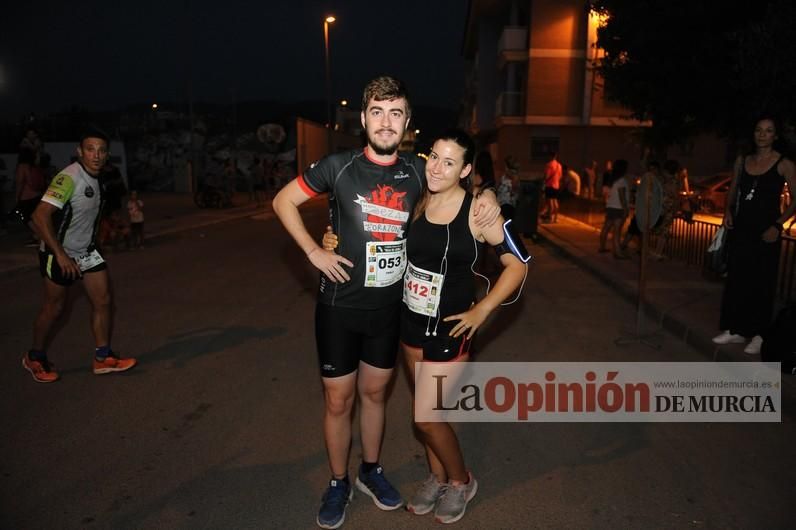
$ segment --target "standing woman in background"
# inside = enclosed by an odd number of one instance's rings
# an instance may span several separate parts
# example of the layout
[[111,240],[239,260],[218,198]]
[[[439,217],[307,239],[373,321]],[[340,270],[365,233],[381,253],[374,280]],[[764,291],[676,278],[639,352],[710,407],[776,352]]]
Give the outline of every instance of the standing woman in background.
[[723,293],[720,320],[721,334],[713,338],[715,344],[741,343],[752,337],[743,351],[748,354],[759,354],[763,340],[761,334],[770,322],[774,304],[783,225],[796,211],[796,203],[792,203],[783,213],[780,208],[780,197],[786,180],[791,190],[796,188],[796,171],[793,161],[785,157],[779,144],[779,126],[773,118],[765,117],[756,122],[754,133],[755,150],[752,154],[739,157],[735,162],[733,179],[727,197],[723,225],[728,231],[728,274]]
[[627,161],[619,159],[612,165],[613,169],[603,177],[603,195],[605,202],[605,220],[600,233],[600,241],[599,252],[609,252],[607,245],[607,238],[609,234],[613,234],[612,248],[614,257],[618,259],[627,259],[620,247],[620,241],[622,228],[629,214],[628,185],[625,177],[628,165]]
[[508,156],[505,160],[505,173],[502,177],[497,189],[497,199],[501,209],[501,214],[505,220],[513,219],[515,212],[519,188],[519,164],[513,156]]

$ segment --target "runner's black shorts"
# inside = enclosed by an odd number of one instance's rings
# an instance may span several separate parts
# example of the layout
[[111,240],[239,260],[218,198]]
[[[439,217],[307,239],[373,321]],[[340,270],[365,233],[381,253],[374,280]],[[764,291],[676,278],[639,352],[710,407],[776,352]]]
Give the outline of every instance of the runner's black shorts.
[[544,193],[546,198],[549,199],[556,199],[560,198],[560,190],[557,188],[549,187],[549,186],[544,188]]
[[[39,251],[39,258],[40,272],[42,276],[47,278],[58,285],[67,287],[73,283],[74,279],[67,278],[60,267],[54,254],[48,251]],[[83,272],[83,274],[98,272],[107,269],[107,264],[104,262],[96,266]]]
[[[455,338],[450,336],[449,333],[457,323],[440,321],[435,330],[435,318],[429,321],[427,317],[423,317],[413,312],[403,304],[401,318],[401,342],[407,346],[423,350],[423,361],[440,362],[448,362],[453,361],[464,355],[469,354],[472,340],[466,340],[465,333]],[[425,335],[428,329],[429,335]],[[432,332],[437,331],[435,336]]]
[[315,320],[316,343],[322,377],[341,377],[357,370],[360,361],[377,368],[392,369],[396,363],[400,326],[400,303],[374,310],[365,310],[337,307],[319,303],[316,305]]

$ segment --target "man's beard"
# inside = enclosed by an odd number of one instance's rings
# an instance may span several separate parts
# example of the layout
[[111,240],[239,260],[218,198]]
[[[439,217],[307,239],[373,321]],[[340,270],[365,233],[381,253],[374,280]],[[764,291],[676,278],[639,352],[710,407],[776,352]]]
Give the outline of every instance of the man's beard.
[[400,144],[400,138],[393,143],[383,147],[378,145],[371,139],[370,135],[367,135],[368,143],[369,146],[374,153],[381,156],[387,156],[395,154]]

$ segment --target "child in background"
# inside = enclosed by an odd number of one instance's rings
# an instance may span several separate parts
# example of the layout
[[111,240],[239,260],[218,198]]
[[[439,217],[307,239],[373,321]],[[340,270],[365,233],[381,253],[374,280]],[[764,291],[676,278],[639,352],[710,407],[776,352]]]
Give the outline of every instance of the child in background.
[[144,234],[144,218],[143,209],[144,203],[138,198],[137,191],[132,191],[129,199],[127,203],[127,208],[130,220],[130,222],[132,245],[135,248],[143,248]]

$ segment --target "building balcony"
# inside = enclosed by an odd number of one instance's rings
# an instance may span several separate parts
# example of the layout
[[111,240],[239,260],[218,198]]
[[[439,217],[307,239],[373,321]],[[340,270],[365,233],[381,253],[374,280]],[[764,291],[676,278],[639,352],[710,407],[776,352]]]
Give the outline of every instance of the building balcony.
[[525,113],[525,94],[521,92],[503,92],[498,95],[496,106],[496,117],[522,117]]
[[526,52],[528,48],[528,41],[527,37],[528,33],[526,27],[516,26],[508,26],[504,28],[498,43],[498,51],[501,53],[511,51],[519,51]]
[[504,68],[507,63],[527,62],[528,58],[528,51],[527,28],[523,27],[513,27],[505,27],[498,42],[498,69]]

